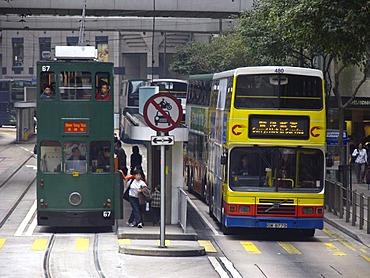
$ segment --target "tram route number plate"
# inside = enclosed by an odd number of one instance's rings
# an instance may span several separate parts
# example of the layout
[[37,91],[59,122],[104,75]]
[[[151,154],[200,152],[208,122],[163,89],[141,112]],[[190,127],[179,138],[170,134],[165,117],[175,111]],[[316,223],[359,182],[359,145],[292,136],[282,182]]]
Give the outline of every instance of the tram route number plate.
[[103,217],[106,218],[110,218],[112,213],[111,211],[103,211]]
[[287,228],[287,223],[267,223],[267,228]]

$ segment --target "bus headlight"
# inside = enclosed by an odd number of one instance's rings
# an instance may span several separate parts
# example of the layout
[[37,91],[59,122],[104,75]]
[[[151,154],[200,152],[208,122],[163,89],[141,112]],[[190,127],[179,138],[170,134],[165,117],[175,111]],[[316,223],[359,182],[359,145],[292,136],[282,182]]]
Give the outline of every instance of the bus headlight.
[[81,204],[82,200],[82,197],[80,193],[78,192],[72,192],[69,196],[69,203],[72,205],[76,206],[80,204]]
[[302,210],[302,214],[313,214],[314,212],[313,208],[311,207],[303,207]]
[[250,213],[250,206],[248,205],[249,206],[245,205],[240,205],[239,208],[239,212],[242,213]]

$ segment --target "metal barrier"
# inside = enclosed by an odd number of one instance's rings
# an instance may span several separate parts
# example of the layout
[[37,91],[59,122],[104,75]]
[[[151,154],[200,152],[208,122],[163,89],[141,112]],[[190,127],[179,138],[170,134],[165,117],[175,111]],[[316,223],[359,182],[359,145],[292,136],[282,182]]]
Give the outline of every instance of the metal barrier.
[[345,220],[348,224],[350,221],[352,226],[358,226],[360,230],[366,229],[366,233],[370,235],[370,197],[366,197],[363,193],[359,193],[355,190],[350,190],[349,186],[344,186],[341,182],[330,180],[326,180],[325,202],[325,206],[327,210],[342,219],[345,217]]
[[188,196],[184,190],[180,188],[179,191],[179,214],[178,221],[184,233],[188,232],[187,231],[187,206]]

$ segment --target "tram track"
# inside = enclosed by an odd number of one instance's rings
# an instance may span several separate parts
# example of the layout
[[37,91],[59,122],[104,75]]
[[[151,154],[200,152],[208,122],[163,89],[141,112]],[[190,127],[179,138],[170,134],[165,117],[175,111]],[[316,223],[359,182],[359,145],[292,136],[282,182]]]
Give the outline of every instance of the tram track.
[[[0,222],[0,230],[6,222],[20,203],[31,187],[34,183],[36,179],[36,174],[35,177],[24,186],[20,191],[17,196],[14,196],[11,204],[8,208],[4,215],[1,217]],[[24,166],[30,161],[30,159],[34,157],[33,155],[29,155],[26,160],[17,167],[5,180],[0,183],[0,190],[5,191],[12,191],[12,188],[9,188],[12,180],[13,179],[19,174],[21,174],[21,171]],[[4,191],[1,193],[5,195]]]
[[[57,252],[56,248],[57,248],[56,240],[59,238],[57,234],[53,233],[50,238],[49,242],[44,254],[43,263],[43,277],[48,278],[53,278],[64,277],[64,274],[60,274],[57,269],[68,266],[72,273],[73,269],[85,269],[86,266],[84,258],[78,260],[81,264],[80,268],[74,264],[73,266],[69,257],[60,256],[59,257],[57,253],[53,258],[52,256],[53,252]],[[94,240],[93,244],[92,257],[94,268],[96,271],[96,277],[103,278],[108,277],[104,273],[101,267],[101,263],[99,257],[99,234],[94,234]],[[88,277],[93,277],[91,272]],[[90,251],[87,256],[91,255]],[[77,262],[73,261],[73,264]],[[62,258],[66,258],[65,260]]]

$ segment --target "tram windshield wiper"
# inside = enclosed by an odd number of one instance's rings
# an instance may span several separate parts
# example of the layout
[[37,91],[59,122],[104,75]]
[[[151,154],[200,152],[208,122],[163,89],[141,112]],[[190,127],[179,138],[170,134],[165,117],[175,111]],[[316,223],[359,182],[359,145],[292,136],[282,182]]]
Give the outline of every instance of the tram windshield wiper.
[[272,206],[265,210],[265,213],[270,211],[271,210],[275,209],[279,209],[281,204],[285,203],[289,200],[287,199],[277,202],[274,202]]

